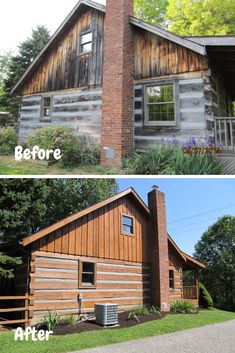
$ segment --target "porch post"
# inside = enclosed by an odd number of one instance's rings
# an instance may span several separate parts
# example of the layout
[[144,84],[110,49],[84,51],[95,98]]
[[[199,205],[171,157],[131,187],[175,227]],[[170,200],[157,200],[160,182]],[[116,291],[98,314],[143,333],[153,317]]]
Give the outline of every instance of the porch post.
[[195,285],[197,289],[197,298],[199,301],[199,274],[198,270],[196,270],[195,269],[194,274]]

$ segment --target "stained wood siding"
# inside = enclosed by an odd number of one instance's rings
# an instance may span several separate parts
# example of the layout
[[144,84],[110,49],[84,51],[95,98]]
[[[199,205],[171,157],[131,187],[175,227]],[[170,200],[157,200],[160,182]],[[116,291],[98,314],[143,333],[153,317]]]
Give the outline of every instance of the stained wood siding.
[[[77,220],[46,236],[34,243],[34,250],[73,255],[110,259],[121,260],[132,262],[142,262],[146,263],[150,262],[148,243],[148,218],[128,195],[92,213]],[[129,215],[134,217],[134,235],[130,236],[122,234],[121,229],[121,214]]]
[[40,252],[36,252],[31,263],[32,270],[30,284],[30,311],[31,316],[34,320],[46,314],[49,309],[57,312],[61,315],[65,315],[71,313],[78,313],[80,309],[80,305],[78,301],[78,296],[82,294],[82,307],[86,312],[93,311],[95,303],[102,303],[104,302],[117,303],[121,309],[126,309],[137,305],[150,304],[150,270],[148,264],[141,264],[130,262],[103,260],[105,259],[92,258],[97,264],[97,283],[95,288],[79,289],[78,281],[79,275],[79,264],[80,260],[89,261],[89,258],[80,258],[80,257]]
[[[83,11],[77,17],[66,29],[52,49],[46,52],[37,66],[32,73],[31,76],[21,88],[21,95],[25,95],[62,90],[87,86],[100,86],[102,81],[102,69],[103,39],[104,14],[92,8]],[[90,30],[93,32],[93,47],[91,53],[83,54],[79,53],[80,34]]]
[[182,73],[208,69],[208,64],[205,57],[170,41],[161,37],[143,30],[135,28],[135,78],[138,79],[149,78]]
[[45,122],[45,120],[41,119],[42,111],[42,103],[43,95],[38,95],[28,96],[23,98],[21,108],[19,122],[19,134],[18,132],[19,143],[24,142],[29,135],[33,133],[36,129],[59,125],[73,129],[76,135],[84,139],[89,144],[96,145],[100,143],[101,135],[102,100],[102,90],[99,88],[96,89],[82,90],[63,92],[58,92],[51,94],[52,102],[50,118],[51,121]]

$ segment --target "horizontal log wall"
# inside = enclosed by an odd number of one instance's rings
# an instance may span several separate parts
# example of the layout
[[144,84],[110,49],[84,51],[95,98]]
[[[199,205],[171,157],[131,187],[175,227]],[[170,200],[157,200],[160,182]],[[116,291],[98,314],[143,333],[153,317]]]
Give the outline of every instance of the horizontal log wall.
[[[79,277],[79,262],[81,258],[74,256],[66,256],[59,254],[54,254],[38,252],[33,256],[31,264],[30,299],[30,314],[34,321],[45,315],[49,309],[57,312],[61,315],[67,315],[73,313],[79,313],[81,308],[86,312],[93,311],[95,303],[115,303],[119,305],[120,309],[125,309],[144,304],[150,304],[150,274],[149,266],[145,264],[116,261],[110,261],[96,258],[91,261],[97,262],[97,281],[96,288],[79,289],[78,279]],[[81,307],[78,300],[78,295],[82,295],[82,302]],[[82,258],[83,261],[89,261],[89,258]]]
[[174,134],[179,142],[184,143],[192,136],[202,138],[206,136],[205,106],[204,87],[204,81],[199,72],[198,77],[189,77],[185,78],[182,76],[175,76],[171,78],[177,87],[179,94],[176,99],[179,99],[179,106],[176,110],[177,117],[176,118],[177,122],[175,127],[157,126],[146,126],[145,121],[144,91],[146,85],[163,83],[167,81],[169,83],[169,79],[159,79],[148,81],[141,81],[135,85],[135,146],[137,151],[145,151],[151,144],[160,143],[162,139],[171,140]]
[[83,90],[51,93],[52,103],[50,121],[41,120],[42,112],[42,100],[43,96],[39,95],[28,96],[23,98],[21,108],[19,123],[19,143],[24,142],[26,138],[36,130],[36,129],[59,125],[73,129],[77,136],[83,139],[89,144],[97,145],[100,143],[101,133],[102,101],[102,90],[98,88],[97,89]]
[[[47,50],[34,70],[21,89],[20,93],[22,96],[31,94],[48,92],[87,86],[100,86],[102,81],[103,32],[104,22],[104,14],[95,9],[87,9],[74,15],[74,19],[66,26],[54,45],[51,50]],[[93,47],[91,53],[82,54],[79,52],[80,34],[91,30],[93,33]]]
[[180,260],[178,255],[175,252],[175,251],[171,245],[169,247],[169,270],[173,270],[174,272],[174,281],[175,287],[174,289],[170,289],[170,302],[183,299],[183,275],[182,264],[182,260]]
[[164,75],[176,74],[208,69],[207,59],[203,56],[186,48],[161,37],[141,29],[135,28],[135,79],[143,79],[157,77]]
[[[133,262],[142,262],[146,263],[150,262],[149,255],[149,249],[148,245],[149,241],[148,222],[148,218],[141,208],[137,205],[135,200],[130,196],[126,196],[103,207],[73,222],[42,238],[34,243],[34,250],[44,251],[72,255],[86,256],[110,259],[123,260]],[[121,226],[121,214],[129,215],[134,218],[134,232],[133,236],[129,236],[122,233]]]

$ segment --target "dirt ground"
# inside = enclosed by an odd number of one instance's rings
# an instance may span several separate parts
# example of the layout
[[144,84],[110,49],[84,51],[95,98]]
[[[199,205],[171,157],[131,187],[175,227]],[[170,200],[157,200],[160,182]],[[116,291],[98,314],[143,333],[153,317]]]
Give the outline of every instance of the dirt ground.
[[[90,322],[84,322],[73,325],[61,324],[57,326],[53,329],[54,333],[54,335],[58,335],[57,336],[70,334],[84,332],[99,330],[103,330],[108,329],[97,324],[93,321],[88,321]],[[130,312],[124,312],[119,314],[119,326],[111,329],[116,329],[135,326],[142,323],[155,320],[158,320],[167,315],[165,314],[167,313],[161,313],[161,317],[160,318],[158,314],[150,313],[146,315],[138,317],[139,321],[139,324],[136,320],[132,319],[128,319],[129,313]]]

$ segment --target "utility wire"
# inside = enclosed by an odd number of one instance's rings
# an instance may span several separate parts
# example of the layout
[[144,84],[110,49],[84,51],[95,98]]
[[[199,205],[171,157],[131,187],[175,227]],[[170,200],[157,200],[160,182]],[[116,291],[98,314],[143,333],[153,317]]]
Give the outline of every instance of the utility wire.
[[215,209],[201,213],[197,214],[184,218],[169,222],[168,223],[168,224],[172,224],[184,221],[185,220],[191,219],[197,217],[207,214],[215,212],[223,209],[227,209],[231,207],[235,206],[235,204],[231,204],[229,205]]
[[172,229],[174,231],[176,229],[184,228],[188,226],[195,225],[193,224],[198,224],[199,221],[200,221],[200,223],[206,222],[209,221],[215,220],[215,218],[219,218],[221,216],[215,216],[212,218],[213,217],[201,220],[199,220],[197,222],[189,223],[187,223],[183,225],[170,227],[170,229]]

